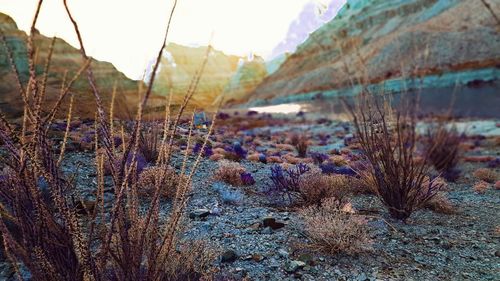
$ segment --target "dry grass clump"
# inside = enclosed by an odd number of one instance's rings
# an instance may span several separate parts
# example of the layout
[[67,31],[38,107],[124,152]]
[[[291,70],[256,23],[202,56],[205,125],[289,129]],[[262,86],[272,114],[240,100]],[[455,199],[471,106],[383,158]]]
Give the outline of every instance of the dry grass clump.
[[[162,169],[155,181],[154,191],[150,201],[144,204],[138,200],[139,136],[144,124],[142,119],[165,47],[171,18],[177,2],[174,3],[165,35],[145,91],[137,93],[141,98],[131,132],[120,153],[116,153],[114,143],[113,114],[107,114],[90,64],[91,60],[86,53],[78,26],[64,0],[63,4],[75,30],[80,46],[83,64],[78,73],[63,83],[58,101],[54,104],[45,104],[46,86],[55,38],[52,42],[42,75],[38,74],[35,55],[34,36],[37,32],[35,26],[43,0],[39,0],[27,44],[29,69],[29,78],[25,86],[21,83],[15,62],[10,60],[11,67],[18,79],[19,94],[24,106],[23,124],[20,131],[13,131],[13,125],[0,117],[0,139],[8,153],[8,157],[0,157],[1,165],[10,169],[7,179],[0,181],[0,210],[2,214],[0,221],[0,231],[5,255],[14,267],[17,279],[23,280],[17,264],[23,264],[33,280],[47,281],[58,280],[176,280],[199,279],[206,269],[208,257],[194,256],[190,266],[183,262],[188,259],[182,256],[180,237],[185,210],[189,199],[190,182],[203,156],[199,153],[192,166],[187,167],[188,153],[193,126],[192,122],[180,175],[175,194],[170,211],[165,214],[160,213],[160,200],[162,185],[167,182],[172,154],[176,152],[173,143],[181,117],[197,86],[203,67],[198,72],[176,115],[171,118],[168,104],[156,165]],[[83,202],[72,176],[64,173],[61,164],[65,156],[63,145],[60,151],[55,150],[48,132],[63,101],[70,92],[72,85],[84,71],[96,103],[95,142],[95,164],[96,180],[93,202]],[[103,194],[108,181],[114,191],[113,199],[109,199]],[[204,140],[201,151],[205,148],[214,125],[213,121]],[[11,52],[1,33],[0,38],[11,58]],[[86,213],[86,218],[82,219],[80,210],[92,206]],[[107,164],[109,168],[109,178],[105,178],[104,168]],[[204,254],[204,248],[192,247],[199,254]],[[67,126],[63,142],[67,141],[70,121]],[[71,105],[66,119],[71,120]],[[111,208],[105,208],[105,203],[111,203]]]
[[459,175],[459,172],[456,168],[460,158],[460,145],[462,141],[462,138],[455,127],[449,129],[442,123],[437,124],[439,125],[428,127],[427,134],[425,140],[427,157],[438,172],[445,176],[448,180],[453,181],[457,179]]
[[455,208],[448,199],[444,193],[440,192],[430,200],[425,203],[424,208],[426,208],[438,213],[447,214],[453,214],[456,212]]
[[474,191],[481,194],[486,192],[489,187],[489,186],[488,182],[484,181],[480,181],[476,183],[475,183],[473,187]]
[[246,169],[237,162],[233,162],[226,160],[221,160],[219,163],[218,169],[214,172],[213,179],[219,181],[229,184],[233,186],[242,186],[243,182],[241,176],[242,173],[245,173]]
[[348,212],[342,210],[342,207],[337,200],[331,198],[325,200],[321,206],[313,206],[300,210],[298,213],[302,220],[304,233],[311,242],[305,247],[315,250],[334,255],[334,254],[343,253],[351,255],[361,253],[369,250],[372,243],[370,239],[369,229],[364,217]]
[[166,275],[169,276],[168,280],[182,280],[189,281],[208,280],[212,280],[213,276],[212,263],[218,257],[218,250],[212,247],[205,241],[195,240],[197,241],[179,242],[178,249],[172,257],[166,264]]
[[480,168],[476,170],[475,170],[473,174],[474,176],[475,177],[488,183],[494,183],[497,179],[498,175],[497,174],[494,170],[486,168]]
[[339,175],[329,175],[323,174],[319,168],[314,168],[302,175],[299,181],[299,191],[301,195],[302,201],[301,203],[307,206],[312,205],[320,206],[325,198],[334,198],[342,203],[347,203],[349,198],[348,197],[351,192],[352,187],[351,186],[352,182],[347,176]]
[[[176,195],[177,187],[181,181],[181,175],[177,174],[174,168],[168,167],[166,170],[162,167],[155,166],[147,168],[140,174],[139,179],[137,185],[137,192],[140,197],[150,197],[154,195],[156,183],[161,187],[160,191],[160,195],[165,198],[172,198]],[[164,177],[165,181],[162,183],[155,182]],[[186,181],[188,180],[184,174],[183,176],[183,180]]]
[[291,143],[295,148],[299,157],[301,158],[305,158],[307,154],[308,146],[309,148],[309,143],[308,139],[305,135],[294,134],[291,138]]

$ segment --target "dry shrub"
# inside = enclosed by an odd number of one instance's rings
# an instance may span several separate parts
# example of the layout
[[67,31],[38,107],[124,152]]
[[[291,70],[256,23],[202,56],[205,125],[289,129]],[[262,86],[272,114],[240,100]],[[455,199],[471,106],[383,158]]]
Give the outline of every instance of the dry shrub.
[[[139,196],[144,197],[150,197],[154,195],[155,189],[155,185],[157,180],[163,177],[165,178],[165,182],[160,184],[160,196],[167,198],[172,198],[176,195],[177,187],[179,185],[181,176],[177,174],[174,168],[170,167],[169,166],[166,170],[162,167],[158,167],[156,166],[147,168],[140,174],[139,179],[137,185],[137,192]],[[185,175],[183,177],[186,182],[188,180]],[[166,173],[163,176],[162,173]]]
[[283,163],[283,159],[282,161],[281,157],[277,156],[270,156],[268,157],[267,158],[267,162],[270,163]]
[[278,150],[283,151],[294,151],[295,149],[296,148],[292,145],[288,144],[275,144],[275,146]]
[[247,156],[247,160],[254,162],[259,162],[260,160],[260,153],[253,153]]
[[219,161],[219,168],[214,172],[213,179],[217,181],[221,181],[234,186],[242,186],[243,184],[241,177],[241,173],[245,173],[245,168],[240,165],[239,163],[226,160]]
[[197,281],[200,280],[212,280],[213,271],[212,266],[213,261],[218,257],[217,249],[210,247],[206,241],[196,240],[198,241],[179,242],[178,250],[173,254],[171,259],[168,262],[166,268],[166,275],[169,276],[169,280]]
[[432,164],[434,165],[435,169],[441,173],[449,173],[455,168],[459,161],[460,157],[460,143],[462,142],[462,138],[455,126],[453,128],[447,129],[444,123],[438,123],[437,125],[428,127],[427,134],[425,140],[427,157]]
[[339,155],[334,155],[329,158],[329,160],[337,166],[346,166],[348,163],[348,161],[343,157]]
[[339,202],[332,198],[325,200],[321,206],[313,206],[300,210],[298,213],[303,222],[303,228],[306,236],[311,241],[306,247],[329,254],[345,253],[350,255],[364,252],[370,249],[371,243],[368,226],[364,217],[348,212],[343,211]]
[[431,166],[425,161],[415,161],[417,153],[418,136],[416,130],[417,119],[415,107],[411,100],[401,102],[401,110],[394,113],[389,101],[384,101],[383,105],[372,93],[362,92],[359,96],[357,104],[353,107],[346,103],[351,114],[356,131],[356,136],[369,163],[368,172],[374,180],[373,184],[375,192],[387,208],[392,217],[404,221],[416,210],[422,207],[437,194],[442,187],[440,183],[432,180],[424,183],[429,174]]
[[298,157],[303,158],[305,158],[306,157],[309,144],[309,142],[307,136],[303,135],[295,134],[291,137],[291,143],[295,148],[298,154]]
[[486,192],[486,191],[489,187],[489,186],[488,182],[484,181],[480,181],[473,185],[473,187],[474,191],[478,193],[482,193]]
[[500,181],[496,181],[495,185],[494,186],[494,187],[496,190],[500,190]]
[[425,204],[424,207],[438,213],[447,214],[451,214],[455,213],[455,208],[448,199],[444,193],[440,192]]
[[210,156],[209,159],[213,161],[219,161],[223,159],[224,159],[224,155],[222,154],[214,154]]
[[494,170],[486,168],[480,168],[476,170],[475,170],[473,174],[474,176],[475,177],[486,182],[490,183],[494,183],[497,179],[497,174]]
[[349,194],[351,193],[351,181],[347,176],[339,175],[324,175],[318,167],[313,169],[301,176],[299,183],[299,188],[302,199],[302,203],[307,206],[312,205],[320,205],[324,199],[330,198],[334,198],[342,203],[347,203]]
[[[52,42],[42,75],[38,75],[35,55],[34,36],[36,32],[36,21],[43,1],[39,0],[27,45],[29,69],[28,85],[23,86],[15,63],[11,60],[11,66],[18,79],[19,93],[25,108],[21,133],[14,131],[12,125],[0,115],[0,140],[8,151],[8,157],[0,157],[1,165],[11,168],[7,179],[0,180],[0,209],[3,213],[0,222],[0,231],[6,256],[15,269],[18,280],[22,280],[17,264],[23,264],[33,280],[47,281],[58,280],[173,280],[176,275],[181,280],[187,280],[183,276],[197,277],[199,266],[185,267],[181,261],[177,267],[170,262],[178,256],[180,230],[189,198],[190,182],[202,158],[202,153],[198,154],[193,164],[186,168],[188,153],[184,156],[181,174],[186,175],[188,180],[181,180],[169,212],[164,215],[160,211],[160,186],[167,180],[166,173],[172,158],[174,137],[178,132],[180,119],[194,92],[210,52],[209,48],[202,66],[193,79],[193,85],[187,93],[175,116],[170,116],[169,105],[165,114],[164,133],[158,155],[157,164],[166,170],[155,184],[154,197],[146,204],[141,204],[136,195],[137,185],[139,133],[144,125],[142,117],[153,88],[153,84],[167,40],[166,34],[151,73],[146,91],[139,93],[141,97],[130,137],[123,146],[122,157],[117,154],[113,145],[113,113],[107,114],[77,25],[69,10],[66,0],[63,3],[77,35],[84,64],[76,74],[63,84],[58,100],[55,104],[45,104],[44,99],[51,55],[54,49],[55,37]],[[58,153],[53,149],[52,140],[47,133],[65,98],[70,92],[72,85],[85,70],[96,106],[96,148],[103,147],[105,153],[96,153],[95,164],[96,180],[95,197],[92,210],[88,210],[86,219],[82,219],[79,210],[88,206],[86,202],[78,203],[81,199],[73,177],[63,171],[61,164],[64,157],[64,148]],[[115,192],[110,209],[104,207],[105,199],[104,190],[108,181]],[[205,148],[214,125],[213,121],[205,138],[201,151]],[[109,182],[104,175],[105,162],[109,164],[110,174]],[[12,57],[4,36],[0,32],[0,41]],[[71,121],[71,104],[66,118]],[[194,247],[199,254],[203,254],[203,249]],[[172,15],[177,2],[173,1]],[[196,261],[204,263],[204,258]],[[67,141],[66,133],[63,142]]]

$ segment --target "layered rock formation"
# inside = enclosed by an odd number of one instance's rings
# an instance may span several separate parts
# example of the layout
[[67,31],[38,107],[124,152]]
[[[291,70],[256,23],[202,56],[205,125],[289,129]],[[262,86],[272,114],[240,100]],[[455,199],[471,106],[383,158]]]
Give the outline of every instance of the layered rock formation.
[[[115,112],[117,117],[124,118],[134,111],[138,101],[138,88],[139,82],[128,79],[125,75],[118,71],[111,63],[103,62],[92,59],[91,65],[95,76],[97,85],[101,92],[103,102],[106,106],[110,104],[113,86],[116,81],[117,89]],[[79,51],[58,37],[55,42],[52,60],[47,83],[46,101],[49,106],[58,99],[60,88],[65,75],[68,82],[84,63]],[[7,58],[7,50],[0,43],[0,110],[10,117],[17,117],[21,115],[23,110],[23,104],[16,85],[16,79]],[[11,51],[22,81],[25,85],[28,77],[27,42],[27,34],[18,29],[16,23],[7,15],[0,13],[0,29],[4,35],[8,46]],[[75,99],[74,116],[85,118],[93,118],[96,112],[94,98],[90,90],[85,73],[74,83],[70,92],[74,94]],[[36,33],[34,40],[36,48],[36,71],[41,77],[49,48],[52,39]],[[60,117],[65,116],[69,98],[67,98],[60,113]],[[158,102],[158,98],[153,96],[152,103]]]
[[[351,87],[356,84],[373,85],[384,84],[385,90],[396,92],[419,87],[428,88],[450,87],[456,83],[469,84],[479,80],[490,81],[500,78],[500,40],[499,23],[481,1],[435,0],[350,0],[334,19],[312,34],[283,64],[278,71],[264,80],[251,95],[252,105],[286,102],[311,99],[320,96],[333,96],[357,93],[361,87]],[[492,10],[500,15],[500,2],[489,0]]]
[[215,104],[219,103],[220,99],[224,98],[224,104],[227,106],[244,103],[248,101],[250,93],[270,75],[277,71],[281,65],[287,58],[288,54],[285,53],[267,62],[260,57],[255,57],[250,60],[241,60],[237,71],[231,78],[231,79],[225,88],[223,94],[216,99]]

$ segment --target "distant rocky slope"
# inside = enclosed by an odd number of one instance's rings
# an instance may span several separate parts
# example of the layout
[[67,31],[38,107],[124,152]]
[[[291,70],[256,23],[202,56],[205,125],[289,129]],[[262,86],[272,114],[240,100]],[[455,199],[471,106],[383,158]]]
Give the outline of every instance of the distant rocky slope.
[[[437,0],[349,0],[336,17],[316,31],[283,63],[278,71],[266,78],[253,92],[250,97],[252,105],[259,105],[312,99],[319,97],[354,94],[360,89],[352,86],[360,81],[364,84],[379,85],[383,82],[387,91],[401,92],[404,88],[442,88],[452,87],[457,81],[463,85],[474,85],[481,81],[498,81],[500,74],[500,26],[487,8],[479,1]],[[487,0],[494,12],[500,16],[500,1]],[[406,83],[400,83],[403,77]],[[424,79],[409,79],[418,77]]]
[[[91,64],[95,75],[98,87],[101,92],[104,104],[108,106],[111,100],[113,86],[116,80],[118,90],[115,109],[116,117],[128,117],[128,112],[132,112],[138,101],[138,82],[129,79],[110,63],[98,61],[93,59]],[[64,75],[67,71],[67,80],[71,79],[84,62],[79,51],[61,39],[57,38],[55,44],[51,66],[48,77],[46,101],[50,104],[57,100]],[[0,109],[10,117],[14,118],[20,116],[23,110],[22,103],[15,82],[15,77],[8,62],[6,49],[0,43]],[[28,77],[27,45],[26,47],[27,34],[19,29],[13,19],[4,14],[0,13],[0,29],[5,36],[7,44],[12,51],[14,59],[24,84]],[[93,118],[96,112],[94,99],[87,82],[86,74],[83,74],[72,87],[71,91],[75,97],[74,116],[85,118]],[[36,70],[41,75],[52,39],[36,33],[35,42],[37,54]],[[61,110],[61,115],[66,114],[66,110]],[[159,98],[153,96],[152,103]],[[67,106],[68,98],[62,107]]]
[[229,82],[224,89],[223,94],[216,99],[215,103],[219,102],[221,98],[224,98],[224,105],[229,106],[247,102],[250,94],[266,77],[278,70],[281,65],[287,58],[288,54],[285,53],[278,56],[274,59],[267,62],[260,57],[255,57],[251,59],[242,60],[235,74],[231,78]]
[[[193,78],[200,69],[206,56],[207,47],[191,47],[170,43],[166,48],[161,63],[154,89],[158,93],[162,95],[167,95],[171,90],[173,94],[173,101],[177,102],[181,100],[187,92]],[[227,55],[220,51],[216,50],[211,50],[210,54],[198,85],[197,90],[192,98],[191,105],[199,109],[209,108],[214,106],[214,102],[221,94],[230,81],[232,76],[236,74],[240,61],[244,61],[244,58],[231,55]]]

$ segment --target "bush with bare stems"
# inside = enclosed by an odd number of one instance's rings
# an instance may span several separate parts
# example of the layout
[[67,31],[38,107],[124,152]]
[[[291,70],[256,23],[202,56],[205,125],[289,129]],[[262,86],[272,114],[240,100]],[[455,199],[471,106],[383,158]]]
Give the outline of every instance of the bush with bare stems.
[[364,154],[370,164],[367,171],[375,192],[388,209],[391,216],[396,219],[405,220],[417,209],[421,208],[428,201],[432,199],[443,186],[441,182],[434,180],[429,180],[430,167],[427,157],[431,153],[425,153],[424,159],[419,159],[417,152],[416,114],[415,109],[410,107],[411,101],[403,102],[399,111],[395,112],[388,101],[382,102],[371,93],[365,92],[359,95],[358,100],[355,106],[345,103],[351,114],[356,131],[356,135],[362,148]]
[[493,183],[497,180],[498,176],[496,172],[492,169],[486,168],[479,168],[473,172],[474,177],[475,177],[488,183]]
[[321,206],[313,206],[300,210],[298,214],[302,220],[304,233],[311,243],[304,247],[330,254],[334,254],[343,253],[352,255],[364,252],[370,250],[372,242],[370,238],[369,229],[364,217],[342,209],[343,206],[333,198],[326,199]]
[[242,174],[246,172],[245,168],[238,163],[227,160],[223,160],[219,161],[218,168],[214,173],[213,178],[216,181],[224,182],[233,186],[243,186]]
[[343,203],[348,201],[348,197],[351,192],[351,181],[347,176],[341,175],[331,175],[323,174],[319,168],[314,168],[302,175],[299,181],[299,191],[302,199],[301,203],[307,206],[312,205],[320,206],[324,199],[329,198],[334,198]]
[[[154,194],[157,179],[159,179],[163,171],[163,167],[153,166],[155,167],[148,167],[140,174],[137,185],[138,193],[139,197],[147,197],[151,198]],[[165,177],[169,180],[162,184],[160,192],[162,196],[169,199],[174,198],[177,190],[177,187],[181,181],[188,181],[184,174],[184,179],[181,179],[181,176],[177,174],[174,168],[167,168]]]
[[291,143],[295,148],[298,154],[298,157],[303,158],[305,158],[306,157],[309,144],[308,139],[305,135],[293,134],[291,138]]
[[434,166],[437,171],[445,178],[450,181],[455,181],[461,172],[456,167],[460,158],[460,145],[463,139],[455,127],[448,128],[442,123],[438,123],[437,125],[433,125],[428,128],[425,139],[427,157]]
[[[0,209],[2,214],[0,222],[4,253],[11,263],[17,276],[21,280],[19,264],[23,264],[34,280],[175,280],[197,279],[207,273],[207,266],[212,257],[202,244],[196,247],[197,258],[185,259],[186,252],[179,249],[183,242],[179,239],[192,178],[202,158],[199,153],[191,167],[187,168],[188,149],[186,149],[170,213],[164,216],[160,214],[159,204],[162,189],[169,180],[170,159],[173,153],[173,143],[181,117],[189,101],[195,92],[209,54],[210,48],[176,115],[171,117],[168,106],[156,162],[157,174],[153,193],[146,206],[138,200],[137,159],[143,112],[149,98],[166,42],[168,32],[177,1],[173,5],[162,46],[159,51],[146,89],[142,96],[129,139],[123,145],[122,156],[117,156],[113,142],[114,130],[113,125],[105,111],[89,58],[86,53],[81,34],[65,0],[63,4],[75,30],[83,60],[82,66],[76,75],[64,83],[57,102],[46,111],[44,100],[47,79],[55,40],[53,40],[41,76],[36,72],[34,37],[36,24],[42,4],[39,0],[27,44],[29,68],[29,78],[25,86],[22,82],[10,49],[2,34],[0,38],[7,52],[12,70],[16,74],[19,96],[24,104],[23,128],[18,132],[4,117],[0,118],[0,141],[9,154],[0,160],[10,171],[8,176],[0,181]],[[58,153],[53,152],[53,145],[48,133],[56,112],[61,109],[61,102],[67,97],[74,82],[85,71],[97,107],[96,134],[95,148],[96,152],[95,166],[97,171],[94,207],[86,212],[88,217],[83,218],[78,209],[89,204],[82,204],[73,180],[62,172],[61,166],[65,155],[63,145]],[[108,200],[104,195],[105,178],[104,171],[105,164],[109,166],[114,198]],[[213,121],[203,142],[202,152],[215,125]],[[191,145],[192,124],[189,133],[187,148]],[[112,203],[111,209],[105,208],[106,203]],[[67,120],[72,120],[70,110]],[[190,266],[184,263],[191,261]]]

